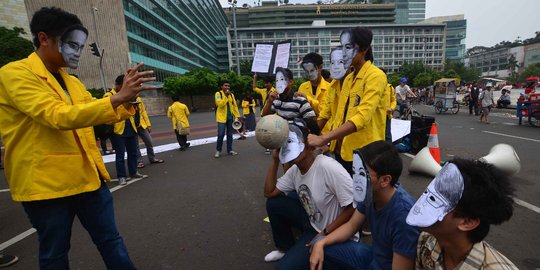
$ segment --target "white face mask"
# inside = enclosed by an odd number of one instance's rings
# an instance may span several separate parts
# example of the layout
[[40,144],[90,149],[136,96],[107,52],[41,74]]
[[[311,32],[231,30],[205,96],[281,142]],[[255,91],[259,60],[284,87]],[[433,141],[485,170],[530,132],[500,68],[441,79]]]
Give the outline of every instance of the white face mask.
[[276,75],[276,92],[279,94],[283,93],[287,87],[288,83],[288,81],[287,79],[282,72],[277,72]]
[[80,30],[74,30],[66,34],[68,35],[60,42],[59,47],[59,52],[61,53],[65,63],[69,67],[74,69],[78,68],[79,58],[87,38],[87,34]]
[[330,71],[331,75],[335,80],[339,80],[343,78],[346,72],[346,69],[343,58],[343,50],[339,49],[335,50],[331,53],[331,62]]
[[341,37],[340,39],[341,45],[343,49],[343,59],[345,67],[346,68],[347,68],[351,65],[354,58],[358,51],[355,45],[352,43],[351,36],[349,33],[344,33]]
[[317,80],[319,75],[319,71],[317,67],[312,63],[303,63],[302,66],[305,72],[306,76],[306,78],[310,81],[315,81]]

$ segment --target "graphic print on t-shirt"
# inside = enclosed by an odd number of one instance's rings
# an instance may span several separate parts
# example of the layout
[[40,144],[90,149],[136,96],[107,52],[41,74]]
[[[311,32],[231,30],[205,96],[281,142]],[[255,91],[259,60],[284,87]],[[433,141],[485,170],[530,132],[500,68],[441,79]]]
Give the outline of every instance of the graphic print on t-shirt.
[[298,195],[300,200],[308,215],[311,222],[316,223],[321,221],[323,217],[322,213],[320,211],[315,204],[312,197],[311,192],[308,186],[304,184],[303,184],[299,186],[298,191]]

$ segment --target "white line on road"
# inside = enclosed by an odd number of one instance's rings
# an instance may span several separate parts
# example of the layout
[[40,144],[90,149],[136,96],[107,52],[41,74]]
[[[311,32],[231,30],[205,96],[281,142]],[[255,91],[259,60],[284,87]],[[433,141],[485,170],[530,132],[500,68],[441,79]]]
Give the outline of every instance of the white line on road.
[[488,131],[482,131],[482,132],[496,135],[508,137],[520,139],[525,140],[536,142],[539,142],[540,144],[540,140],[534,139],[523,137],[511,135],[500,133]]
[[[535,206],[535,205],[528,203],[515,197],[513,198],[515,202],[515,203],[530,210],[539,214],[540,214],[540,207]],[[400,153],[402,154],[413,159],[416,156],[409,153]]]
[[[32,228],[16,236],[5,242],[0,244],[0,251],[1,251],[14,244],[33,234],[36,230]],[[199,139],[189,141],[191,147],[201,145],[213,143],[217,142],[217,137],[211,137],[207,138]],[[178,148],[178,143],[172,143],[170,144],[162,145],[154,147],[154,152],[157,153],[173,150]],[[119,185],[111,188],[109,192],[114,192],[138,181],[145,179],[145,178],[136,179],[127,182],[127,185],[123,186]],[[103,156],[104,163],[110,163],[115,161],[115,154],[110,154],[112,155]],[[255,136],[255,132],[247,132],[245,137],[251,137]],[[146,149],[141,149],[141,153],[144,157],[146,154]],[[1,192],[8,192],[10,189],[4,189],[0,191]],[[235,139],[240,136],[235,134],[233,138]],[[112,181],[117,181],[117,179],[113,179]],[[226,141],[226,138],[223,139]]]

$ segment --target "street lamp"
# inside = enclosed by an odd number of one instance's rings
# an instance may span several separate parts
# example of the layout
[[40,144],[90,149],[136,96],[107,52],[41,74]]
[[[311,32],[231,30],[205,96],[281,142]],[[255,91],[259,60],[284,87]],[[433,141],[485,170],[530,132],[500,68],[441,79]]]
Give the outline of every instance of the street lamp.
[[100,75],[102,83],[103,90],[106,94],[107,90],[105,78],[102,61],[103,60],[103,56],[104,50],[100,49],[99,35],[98,33],[96,21],[96,12],[99,10],[95,7],[93,7],[92,10],[93,20],[93,24],[96,37],[96,42],[90,45],[92,49],[93,55],[99,56],[100,60],[99,64],[100,66]]
[[240,75],[240,68],[238,44],[237,26],[236,23],[236,8],[237,0],[228,0],[229,5],[231,5],[232,9],[233,20],[233,24],[235,43],[235,52],[236,64],[237,74]]

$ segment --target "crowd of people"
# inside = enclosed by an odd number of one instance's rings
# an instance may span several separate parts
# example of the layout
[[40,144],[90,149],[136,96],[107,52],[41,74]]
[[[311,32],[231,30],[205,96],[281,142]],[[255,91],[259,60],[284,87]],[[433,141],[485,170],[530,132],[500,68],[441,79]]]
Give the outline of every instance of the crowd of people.
[[[257,74],[253,79],[253,91],[263,96],[261,116],[276,114],[289,122],[289,135],[279,149],[273,149],[270,163],[264,181],[264,192],[275,248],[264,257],[267,262],[278,261],[276,269],[504,269],[518,269],[509,260],[484,241],[492,224],[499,224],[510,219],[513,212],[513,189],[508,178],[491,165],[478,161],[457,158],[445,165],[417,201],[399,184],[403,163],[395,147],[388,140],[389,116],[396,107],[404,108],[407,93],[413,95],[404,78],[396,89],[388,83],[386,73],[373,64],[372,32],[363,26],[342,31],[339,46],[331,50],[329,76],[323,77],[323,56],[313,52],[303,56],[301,65],[308,80],[293,92],[293,73],[287,68],[277,67],[274,80],[264,79],[264,88],[257,88]],[[10,63],[0,69],[0,130],[5,148],[5,173],[13,200],[21,202],[30,222],[38,233],[40,269],[69,269],[68,251],[74,216],[78,218],[91,237],[108,269],[136,269],[115,223],[112,196],[105,182],[112,180],[99,153],[93,126],[112,125],[112,142],[116,157],[116,175],[121,186],[131,179],[145,178],[138,170],[144,166],[139,147],[139,137],[144,141],[150,163],[164,163],[154,153],[149,118],[139,92],[154,88],[144,83],[156,80],[151,71],[140,71],[142,64],[129,68],[115,80],[115,87],[100,99],[92,99],[79,79],[64,72],[63,67],[77,68],[80,55],[89,33],[77,16],[56,8],[42,8],[33,15],[30,25],[36,49],[28,58]],[[215,158],[222,157],[223,143],[226,135],[226,154],[232,156],[239,154],[233,148],[233,134],[239,120],[246,131],[255,130],[255,101],[249,92],[241,101],[243,118],[229,82],[222,79],[214,96],[217,131]],[[167,112],[182,152],[190,147],[187,137],[190,133],[189,110],[177,96],[172,96],[172,103]],[[489,109],[495,104],[489,84],[477,97],[481,110],[480,120],[488,123]],[[0,262],[10,259],[9,265],[18,261],[16,256],[0,255]],[[369,223],[371,242],[364,241],[368,236],[360,232]],[[296,238],[294,227],[302,233]],[[127,151],[127,172],[124,155]],[[277,174],[282,165],[283,175]]]

